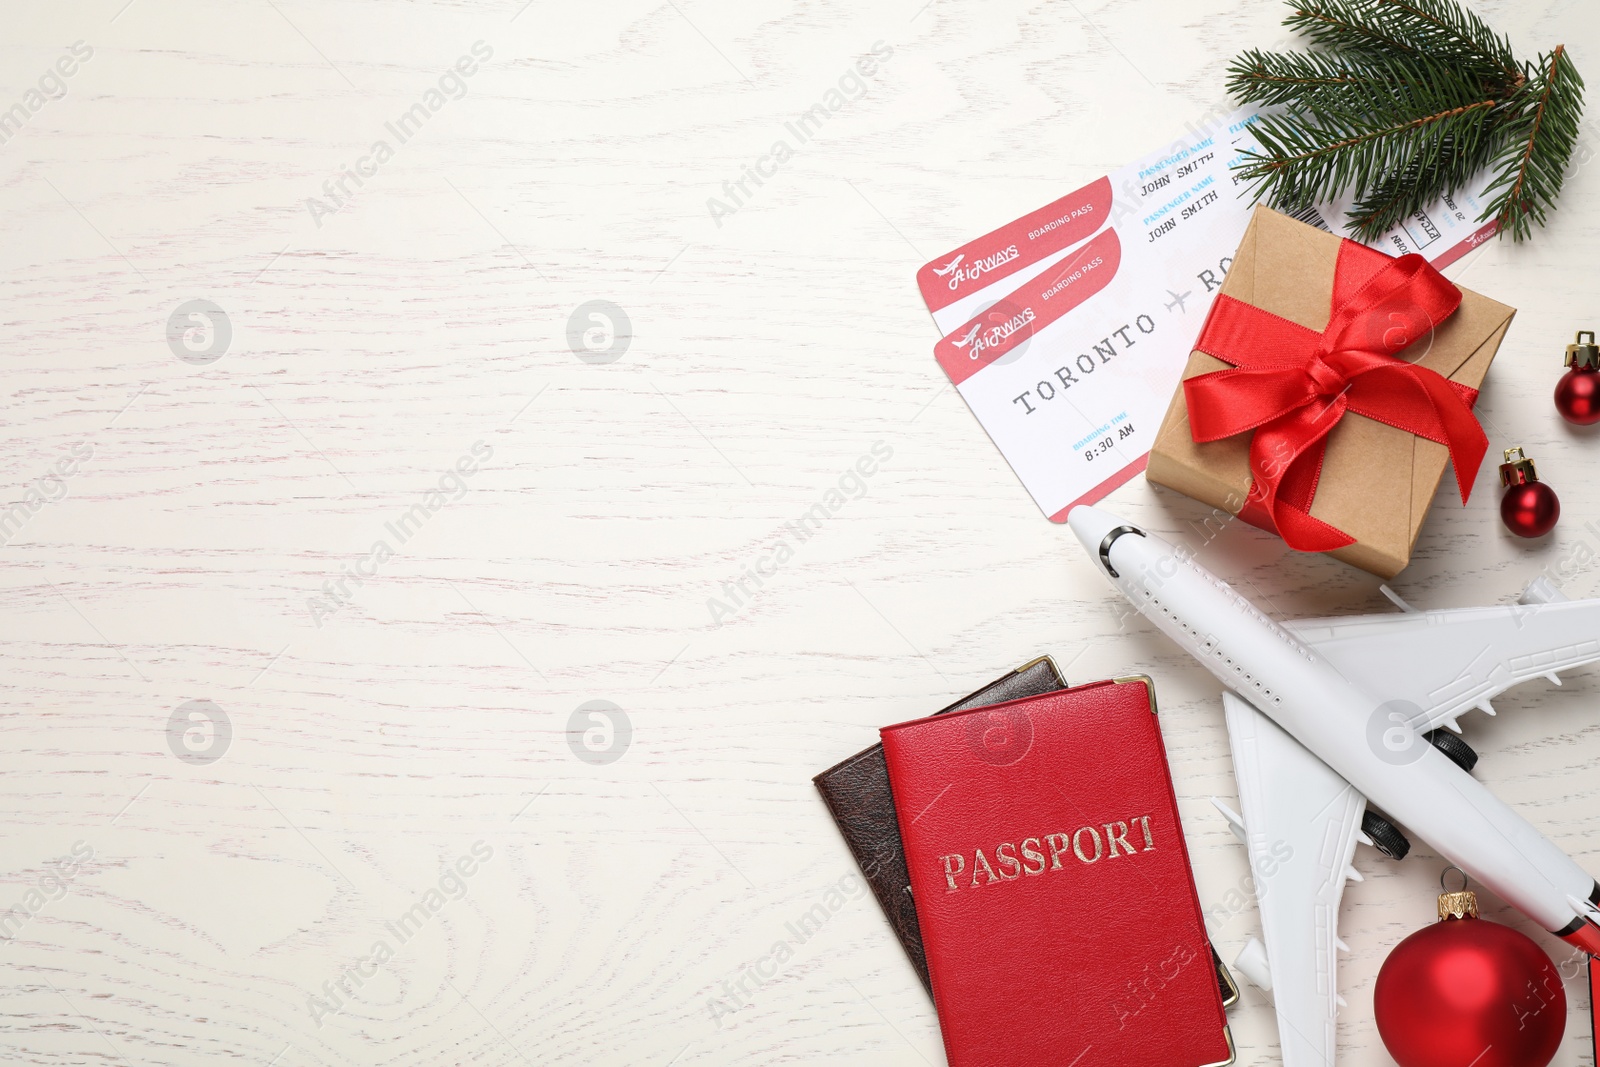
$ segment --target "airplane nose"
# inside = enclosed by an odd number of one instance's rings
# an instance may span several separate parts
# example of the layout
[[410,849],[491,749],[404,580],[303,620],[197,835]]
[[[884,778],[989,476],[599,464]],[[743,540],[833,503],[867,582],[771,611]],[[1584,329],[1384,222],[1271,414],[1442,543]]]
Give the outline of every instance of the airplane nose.
[[1092,556],[1097,556],[1103,541],[1110,532],[1125,523],[1114,514],[1086,505],[1081,505],[1068,512],[1067,523],[1087,552]]

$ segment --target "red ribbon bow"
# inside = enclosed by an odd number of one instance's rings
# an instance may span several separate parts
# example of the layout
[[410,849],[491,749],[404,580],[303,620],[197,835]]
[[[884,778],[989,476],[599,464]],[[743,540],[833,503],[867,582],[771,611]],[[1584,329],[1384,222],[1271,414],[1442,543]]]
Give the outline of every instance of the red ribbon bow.
[[1255,481],[1240,517],[1280,534],[1288,545],[1302,551],[1325,551],[1349,545],[1355,539],[1309,513],[1325,455],[1327,435],[1350,411],[1447,446],[1462,500],[1465,504],[1487,448],[1487,439],[1470,410],[1478,392],[1395,356],[1457,310],[1461,292],[1418,254],[1395,258],[1345,239],[1337,260],[1329,325],[1320,333],[1222,294],[1217,297],[1195,348],[1233,365],[1183,382],[1194,441],[1209,442],[1252,431],[1249,465]]

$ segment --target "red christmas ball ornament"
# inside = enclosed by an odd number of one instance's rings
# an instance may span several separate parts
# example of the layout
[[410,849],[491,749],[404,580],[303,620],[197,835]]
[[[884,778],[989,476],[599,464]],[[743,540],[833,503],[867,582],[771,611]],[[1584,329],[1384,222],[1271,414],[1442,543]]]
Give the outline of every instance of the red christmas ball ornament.
[[1538,479],[1532,460],[1526,457],[1521,446],[1504,450],[1505,462],[1499,468],[1501,481],[1507,490],[1501,501],[1501,516],[1505,525],[1512,533],[1525,538],[1539,537],[1549,532],[1559,519],[1560,505],[1557,496],[1549,486]]
[[1528,937],[1508,927],[1479,919],[1475,893],[1464,891],[1439,896],[1439,922],[1407,937],[1393,950],[1380,969],[1375,988],[1375,1015],[1380,1036],[1392,1057],[1402,1067],[1547,1067],[1559,1049],[1566,1023],[1566,999],[1560,975],[1547,954]]
[[1596,345],[1594,331],[1579,331],[1573,344],[1567,346],[1565,364],[1569,369],[1557,383],[1554,399],[1558,412],[1569,422],[1580,425],[1590,425],[1600,421],[1600,346]]

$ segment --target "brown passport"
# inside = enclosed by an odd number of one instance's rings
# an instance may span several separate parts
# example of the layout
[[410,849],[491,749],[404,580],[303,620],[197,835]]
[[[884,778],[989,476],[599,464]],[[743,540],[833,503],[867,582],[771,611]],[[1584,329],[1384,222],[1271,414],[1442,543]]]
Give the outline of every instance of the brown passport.
[[[847,844],[923,984],[931,994],[931,985],[890,785],[883,747],[880,742],[819,774],[813,780]],[[1062,690],[1068,687],[1050,656],[1042,656],[1007,674],[935,714],[969,709]]]

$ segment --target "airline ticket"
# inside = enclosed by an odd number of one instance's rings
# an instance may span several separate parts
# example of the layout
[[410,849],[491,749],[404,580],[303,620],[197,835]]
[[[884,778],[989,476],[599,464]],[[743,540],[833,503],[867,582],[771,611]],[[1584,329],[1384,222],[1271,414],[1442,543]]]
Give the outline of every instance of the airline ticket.
[[[1251,130],[1260,112],[1245,108],[1205,124],[1131,164],[926,264],[917,272],[918,285],[943,337],[934,356],[1044,513],[1058,523],[1075,504],[1095,502],[1143,470],[1154,438],[1210,305],[1248,223],[1253,198],[1234,168],[1242,152],[1257,148]],[[1479,223],[1482,196],[1462,194],[1419,212],[1371,244],[1394,256],[1417,251],[1441,268],[1489,238],[1496,225]],[[1298,213],[1298,218],[1327,230],[1345,219],[1349,201]],[[1481,191],[1487,179],[1468,185]]]

